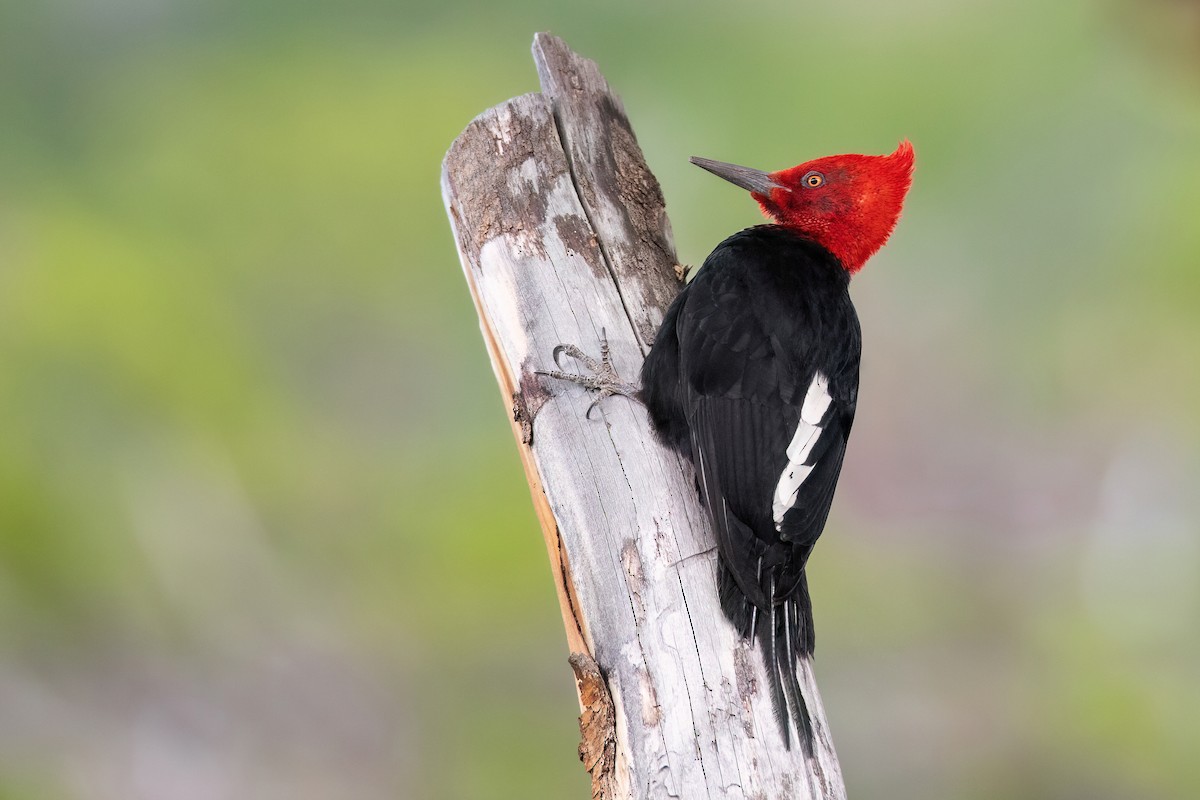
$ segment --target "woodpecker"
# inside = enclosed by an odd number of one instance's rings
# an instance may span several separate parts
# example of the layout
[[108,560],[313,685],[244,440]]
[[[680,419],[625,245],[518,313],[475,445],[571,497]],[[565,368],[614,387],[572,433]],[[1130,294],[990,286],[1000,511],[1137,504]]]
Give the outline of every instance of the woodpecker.
[[655,431],[664,443],[687,457],[695,467],[697,488],[714,526],[718,553],[718,586],[722,610],[742,637],[761,648],[774,710],[785,743],[790,750],[793,721],[806,756],[813,755],[813,728],[797,678],[798,662],[814,653],[814,628],[805,568],[831,507],[857,405],[861,343],[860,325],[848,291],[850,279],[886,242],[896,225],[912,179],[915,151],[906,139],[891,155],[840,155],[821,158],[772,173],[695,157],[693,163],[749,192],[770,222],[734,233],[715,248],[669,308],[640,373],[641,390],[617,380],[604,343],[598,363],[570,345],[556,349],[586,363],[595,374],[589,378],[556,371],[546,374],[579,382],[599,392],[598,400],[616,393],[635,396],[647,406]]

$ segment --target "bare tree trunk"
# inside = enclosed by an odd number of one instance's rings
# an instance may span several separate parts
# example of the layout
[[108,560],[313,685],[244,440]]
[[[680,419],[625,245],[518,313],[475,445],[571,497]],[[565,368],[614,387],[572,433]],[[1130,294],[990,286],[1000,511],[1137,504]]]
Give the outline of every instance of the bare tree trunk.
[[581,58],[555,37],[539,33],[532,48],[544,92],[517,97],[478,116],[452,145],[443,165],[443,194],[486,343],[507,406],[550,556],[583,708],[581,757],[591,773],[595,798],[845,798],[844,786],[811,667],[802,661],[799,679],[816,728],[815,757],[807,760],[799,748],[787,751],[774,719],[761,658],[739,638],[720,610],[716,589],[714,540],[696,492],[691,466],[656,442],[643,407],[620,396],[605,400],[591,420],[584,416],[593,398],[582,388],[534,374],[552,367],[551,352],[561,342],[575,343],[594,354],[605,330],[621,378],[633,382],[668,304],[679,288],[672,238],[659,185],[645,163],[620,102],[592,61]]

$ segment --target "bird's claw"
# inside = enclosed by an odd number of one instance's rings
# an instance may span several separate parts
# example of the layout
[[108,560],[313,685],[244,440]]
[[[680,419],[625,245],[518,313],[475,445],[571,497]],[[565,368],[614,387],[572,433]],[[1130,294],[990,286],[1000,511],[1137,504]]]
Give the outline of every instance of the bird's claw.
[[[573,344],[559,344],[552,350],[552,357],[561,372],[563,368],[560,359],[561,355],[565,354],[582,363],[594,373],[598,374],[604,371],[604,364],[593,359]],[[602,343],[602,360],[607,351]],[[606,338],[600,341],[606,343]]]
[[[585,418],[590,419],[593,410],[607,397],[618,395],[635,398],[638,390],[635,385],[621,381],[612,362],[606,331],[602,330],[600,344],[600,360],[595,360],[574,344],[559,344],[552,350],[552,358],[558,370],[537,370],[535,374],[575,383],[598,394],[585,413]],[[564,353],[584,365],[593,374],[589,375],[564,371],[560,358]]]

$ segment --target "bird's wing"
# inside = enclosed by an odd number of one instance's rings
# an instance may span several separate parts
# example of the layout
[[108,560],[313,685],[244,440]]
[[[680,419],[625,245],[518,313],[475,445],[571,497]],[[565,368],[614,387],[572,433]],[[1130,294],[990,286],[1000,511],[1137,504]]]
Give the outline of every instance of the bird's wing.
[[693,454],[704,499],[712,516],[723,561],[746,596],[755,606],[766,607],[763,567],[784,566],[775,587],[776,596],[788,594],[799,580],[805,559],[825,523],[842,462],[854,407],[834,385],[842,376],[824,374],[796,351],[796,337],[789,337],[787,317],[756,313],[753,298],[739,270],[720,269],[696,276],[678,323],[685,402]]

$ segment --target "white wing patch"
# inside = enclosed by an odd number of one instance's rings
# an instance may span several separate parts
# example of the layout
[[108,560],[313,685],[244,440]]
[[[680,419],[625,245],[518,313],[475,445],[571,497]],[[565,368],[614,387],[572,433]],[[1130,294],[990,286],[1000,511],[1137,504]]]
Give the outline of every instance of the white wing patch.
[[794,505],[801,486],[814,467],[805,464],[823,429],[819,425],[832,401],[828,388],[828,378],[817,371],[807,391],[796,431],[786,451],[789,460],[782,473],[775,491],[773,501],[773,516],[777,530],[781,529],[784,516]]

